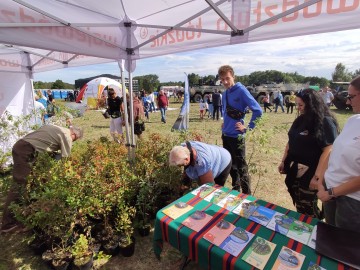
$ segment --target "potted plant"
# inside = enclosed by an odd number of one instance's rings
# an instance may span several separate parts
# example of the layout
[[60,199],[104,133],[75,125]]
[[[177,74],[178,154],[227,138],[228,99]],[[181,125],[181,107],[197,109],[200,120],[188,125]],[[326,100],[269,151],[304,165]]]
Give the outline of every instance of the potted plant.
[[135,250],[135,238],[133,237],[134,227],[133,229],[132,218],[135,216],[136,212],[135,207],[128,206],[124,204],[122,204],[118,209],[118,214],[115,221],[115,229],[119,232],[120,236],[119,242],[120,252],[123,256],[128,257],[132,256],[134,254]]
[[82,270],[91,269],[91,268],[93,264],[93,252],[90,247],[89,242],[89,241],[84,234],[80,234],[79,238],[77,239],[75,243],[72,247],[71,250],[71,254],[73,255],[74,259],[73,263],[75,267],[75,269],[80,269]]

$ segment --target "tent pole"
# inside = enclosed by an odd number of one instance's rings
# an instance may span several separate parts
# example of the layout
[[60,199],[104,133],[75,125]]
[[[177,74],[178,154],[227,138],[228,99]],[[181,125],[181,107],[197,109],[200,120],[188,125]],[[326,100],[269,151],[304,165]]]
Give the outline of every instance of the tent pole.
[[[134,118],[133,109],[134,111],[133,104],[133,88],[132,79],[132,75],[131,71],[127,71],[129,72],[129,82],[130,104],[130,117],[131,135],[131,153],[130,157],[132,161],[135,157],[135,149],[136,145],[134,131]],[[131,63],[131,61],[128,62]],[[129,70],[131,70],[130,67]],[[131,65],[130,63],[129,65]]]
[[128,155],[130,159],[130,142],[129,131],[128,112],[127,108],[128,108],[127,104],[126,91],[125,79],[124,72],[124,60],[121,60],[121,62],[118,62],[118,64],[120,68],[120,73],[122,84],[123,102],[124,106],[124,110],[125,128],[126,143],[125,145],[128,149]]

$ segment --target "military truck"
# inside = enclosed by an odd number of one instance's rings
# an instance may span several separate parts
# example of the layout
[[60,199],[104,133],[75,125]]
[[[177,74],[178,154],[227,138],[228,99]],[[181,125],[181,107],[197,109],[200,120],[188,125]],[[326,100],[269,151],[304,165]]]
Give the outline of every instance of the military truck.
[[190,88],[190,98],[192,102],[200,102],[200,100],[204,98],[205,95],[214,93],[215,91],[216,90],[223,91],[225,90],[223,86],[221,85],[195,85],[191,87]]
[[276,92],[280,90],[285,100],[286,96],[290,94],[291,90],[295,93],[302,89],[306,88],[309,86],[307,84],[291,83],[279,83],[281,84],[273,83],[265,83],[267,84],[262,84],[258,86],[247,86],[247,88],[252,95],[259,104],[263,104],[263,98],[267,95],[265,94],[269,93],[271,102],[273,100],[274,92]]
[[[259,104],[263,103],[262,101],[266,94],[269,93],[271,102],[272,101],[274,92],[276,92],[280,90],[285,99],[286,96],[290,94],[291,90],[295,93],[302,89],[307,88],[309,84],[291,83],[287,83],[289,84],[283,83],[278,84],[276,83],[265,83],[267,84],[262,84],[258,86],[254,85],[250,86],[245,86]],[[192,86],[190,89],[190,97],[193,102],[198,102],[203,99],[206,94],[212,94],[215,90],[224,91],[224,87],[221,85],[202,85],[200,86]]]
[[334,96],[333,103],[336,108],[341,110],[346,109],[351,109],[351,106],[346,104],[347,98],[346,98],[348,94],[347,90],[350,84],[350,82],[331,82],[330,85],[330,89],[331,87]]

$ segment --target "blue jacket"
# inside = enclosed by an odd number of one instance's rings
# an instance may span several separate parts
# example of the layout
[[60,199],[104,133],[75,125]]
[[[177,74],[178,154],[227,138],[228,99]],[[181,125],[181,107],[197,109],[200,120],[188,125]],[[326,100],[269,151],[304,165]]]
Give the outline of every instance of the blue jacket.
[[240,134],[244,134],[243,133],[235,129],[235,124],[240,120],[244,125],[244,119],[236,120],[228,116],[226,112],[226,96],[228,96],[229,105],[243,112],[244,112],[249,108],[252,112],[251,119],[249,123],[248,128],[253,129],[255,126],[255,122],[254,122],[257,118],[262,116],[262,110],[259,104],[250,93],[245,86],[238,82],[234,86],[228,89],[223,93],[222,98],[224,123],[222,133],[226,136],[237,138]]

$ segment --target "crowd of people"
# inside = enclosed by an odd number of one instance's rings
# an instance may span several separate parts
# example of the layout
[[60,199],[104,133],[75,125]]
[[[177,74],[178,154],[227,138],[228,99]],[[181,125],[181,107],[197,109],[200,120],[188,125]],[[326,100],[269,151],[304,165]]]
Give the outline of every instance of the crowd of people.
[[[309,88],[296,93],[292,92],[286,99],[287,113],[293,113],[295,107],[298,113],[288,132],[288,140],[278,169],[279,173],[285,175],[285,184],[297,212],[321,219],[325,218],[326,222],[342,228],[357,231],[360,224],[360,118],[360,75],[351,81],[348,91],[347,105],[351,106],[355,115],[349,118],[341,132],[336,117],[329,110],[333,96],[326,86],[321,93]],[[250,177],[246,160],[246,131],[256,128],[256,120],[262,116],[263,109],[242,83],[235,81],[235,74],[232,66],[224,65],[219,68],[218,73],[219,79],[226,90],[220,94],[217,90],[211,95],[206,95],[200,103],[200,118],[207,116],[215,120],[223,119],[221,126],[222,132],[222,147],[195,141],[187,141],[179,146],[174,146],[169,155],[169,165],[184,167],[182,181],[185,188],[195,181],[199,184],[210,183],[224,185],[230,174],[232,189],[247,194],[252,194]],[[11,202],[18,200],[34,161],[38,152],[49,152],[60,151],[62,158],[70,155],[72,142],[82,137],[82,130],[70,124],[68,129],[52,125],[45,125],[21,139],[14,145],[12,153],[14,162],[13,181],[5,203],[1,232],[9,232],[21,226],[14,218],[8,207]],[[166,124],[166,113],[169,103],[166,93],[161,89],[156,97],[153,93],[133,96],[133,116],[135,124],[149,118],[149,112],[160,111],[161,122]],[[123,98],[118,96],[113,89],[108,89],[107,110],[110,116],[110,132],[115,141],[120,143],[125,123],[125,109],[129,113],[130,97],[127,97],[128,108],[125,108]],[[45,98],[39,93],[36,99],[38,108],[54,105],[51,93]],[[283,105],[284,98],[278,90],[273,97],[276,113],[279,107],[285,112]],[[264,112],[273,110],[270,101],[270,96],[266,95],[263,100]],[[318,199],[323,202],[323,209],[319,208]],[[245,125],[245,118],[249,113],[249,119]],[[47,110],[47,115],[51,118],[51,113]],[[141,137],[141,132],[135,134]]]

